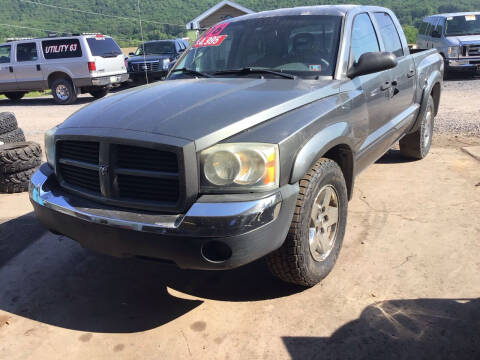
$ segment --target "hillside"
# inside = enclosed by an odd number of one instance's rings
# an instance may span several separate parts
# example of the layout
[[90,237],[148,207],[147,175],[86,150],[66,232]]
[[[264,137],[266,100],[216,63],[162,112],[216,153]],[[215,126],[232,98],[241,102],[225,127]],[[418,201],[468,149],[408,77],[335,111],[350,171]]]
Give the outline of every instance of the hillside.
[[[100,32],[114,36],[122,46],[135,45],[141,40],[141,33],[138,19],[137,4],[136,0],[77,0],[73,2],[69,0],[1,0],[3,4],[0,14],[0,41],[8,37],[35,36],[45,36],[46,30],[60,32]],[[185,24],[216,3],[216,0],[140,0],[140,12],[143,20],[142,25],[145,39],[165,38],[185,35]],[[476,0],[457,0],[453,6],[451,0],[428,0],[421,2],[417,0],[369,0],[368,4],[385,6],[395,11],[406,31],[409,41],[414,41],[416,32],[415,28],[424,16],[440,12],[480,10],[480,2]],[[238,0],[240,4],[257,11],[286,7],[305,5],[350,3],[368,3],[359,0],[341,1],[283,0],[279,1],[265,0]],[[97,13],[103,14],[108,16],[97,15]]]

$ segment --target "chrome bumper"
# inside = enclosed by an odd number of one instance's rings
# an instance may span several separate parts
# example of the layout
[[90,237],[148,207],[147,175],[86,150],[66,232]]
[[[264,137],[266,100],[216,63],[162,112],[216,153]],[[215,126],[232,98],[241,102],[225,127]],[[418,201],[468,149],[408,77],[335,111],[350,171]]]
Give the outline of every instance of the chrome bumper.
[[92,85],[95,86],[104,86],[113,84],[122,83],[128,80],[129,76],[126,72],[125,74],[114,75],[95,78],[92,79]]
[[126,230],[167,235],[172,234],[203,237],[231,236],[246,233],[270,223],[277,219],[282,206],[282,195],[280,191],[259,199],[248,201],[203,202],[201,197],[198,202],[194,203],[186,214],[168,215],[139,212],[128,209],[111,208],[79,198],[66,192],[57,185],[53,171],[48,164],[43,164],[34,174],[31,179],[29,191],[31,201],[40,206],[88,222]]

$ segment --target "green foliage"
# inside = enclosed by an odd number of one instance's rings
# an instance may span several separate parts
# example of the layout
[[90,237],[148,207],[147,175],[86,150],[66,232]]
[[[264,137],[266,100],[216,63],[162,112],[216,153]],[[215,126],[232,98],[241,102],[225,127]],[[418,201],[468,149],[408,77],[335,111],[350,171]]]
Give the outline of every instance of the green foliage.
[[[187,35],[185,24],[218,2],[217,0],[140,0],[140,12],[142,19],[143,37],[138,19],[137,0],[42,0],[41,3],[53,6],[49,7],[36,4],[32,1],[16,0],[3,0],[3,5],[0,14],[0,41],[9,37],[46,36],[46,30],[52,30],[59,33],[90,32],[97,32],[112,35],[121,46],[136,46],[143,39],[160,39],[176,37],[182,37]],[[440,12],[467,11],[480,10],[480,2],[476,0],[457,0],[454,5],[450,0],[370,0],[368,4],[385,6],[391,9],[396,13],[406,32],[409,42],[415,42],[416,29],[424,16]],[[319,5],[318,0],[237,0],[242,5],[256,11],[304,5]],[[360,0],[323,0],[321,4],[366,3]],[[55,7],[72,8],[79,11],[60,9]],[[1,24],[8,24],[27,28],[10,27]],[[113,17],[91,14],[98,13]]]
[[404,25],[403,28],[407,41],[410,44],[412,44],[416,42],[416,38],[418,31],[418,29],[413,26],[409,25]]

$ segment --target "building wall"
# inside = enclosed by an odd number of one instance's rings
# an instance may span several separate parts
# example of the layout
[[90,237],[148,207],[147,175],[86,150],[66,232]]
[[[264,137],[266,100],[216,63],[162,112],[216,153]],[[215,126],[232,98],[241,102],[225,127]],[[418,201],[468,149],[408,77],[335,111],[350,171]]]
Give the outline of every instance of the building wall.
[[243,15],[247,14],[246,13],[230,6],[226,5],[215,12],[211,15],[200,22],[200,27],[203,29],[209,28],[217,23],[222,21],[224,20],[226,16],[235,17]]

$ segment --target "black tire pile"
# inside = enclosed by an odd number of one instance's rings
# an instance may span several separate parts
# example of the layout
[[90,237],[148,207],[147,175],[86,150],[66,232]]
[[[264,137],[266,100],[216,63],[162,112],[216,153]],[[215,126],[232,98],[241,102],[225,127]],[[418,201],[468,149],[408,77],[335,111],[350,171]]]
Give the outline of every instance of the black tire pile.
[[0,115],[0,192],[9,193],[17,193],[27,191],[30,178],[36,169],[41,163],[41,147],[38,143],[32,142],[26,142],[25,136],[22,129],[18,128],[17,121],[13,113],[3,112]]

